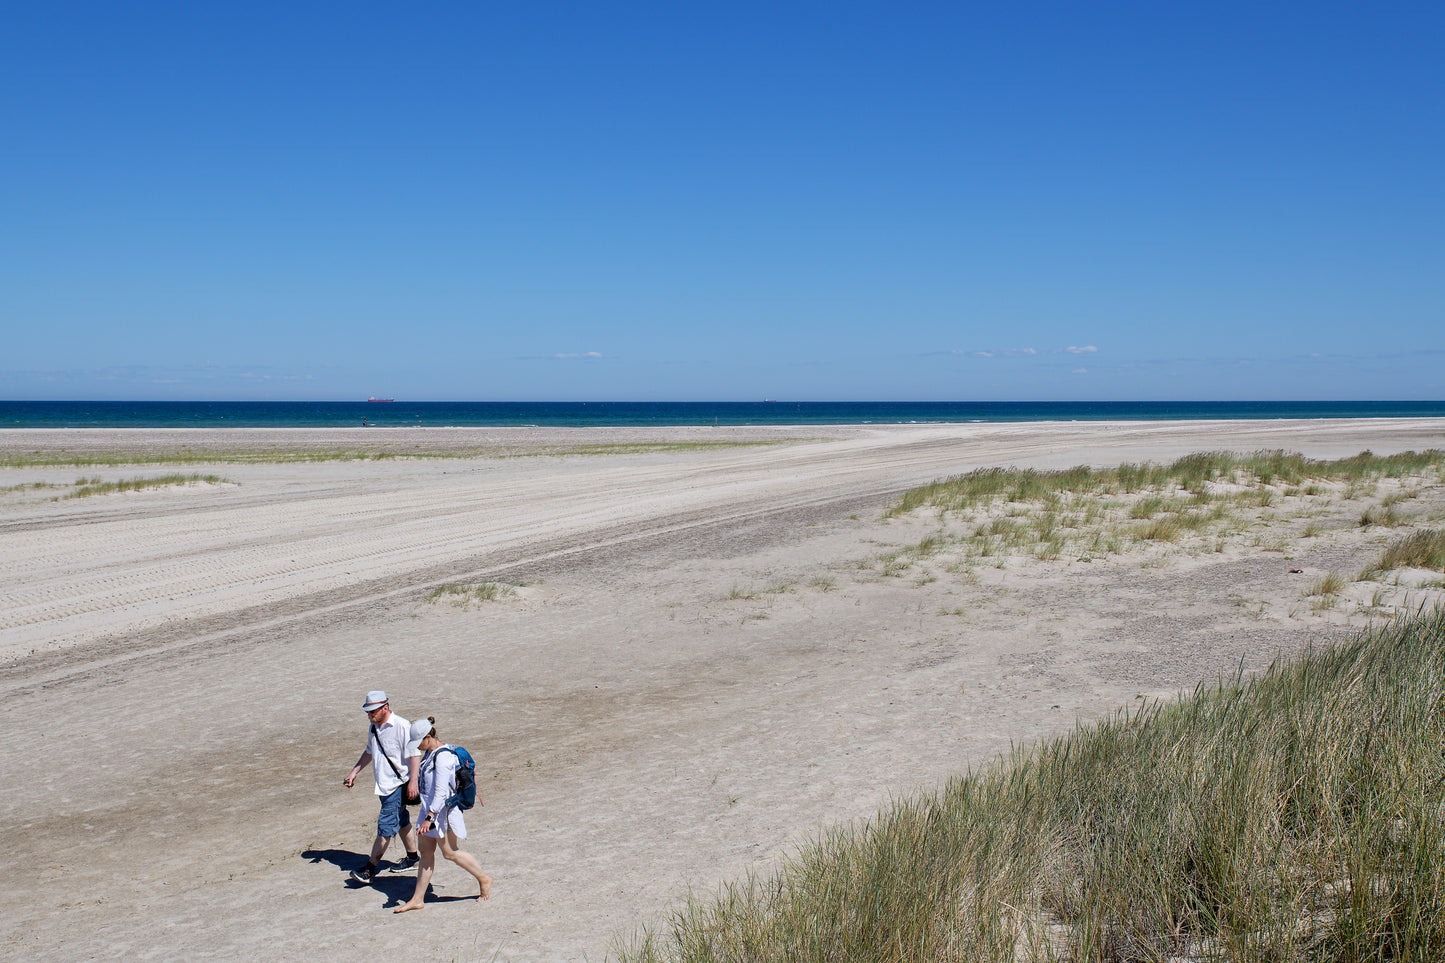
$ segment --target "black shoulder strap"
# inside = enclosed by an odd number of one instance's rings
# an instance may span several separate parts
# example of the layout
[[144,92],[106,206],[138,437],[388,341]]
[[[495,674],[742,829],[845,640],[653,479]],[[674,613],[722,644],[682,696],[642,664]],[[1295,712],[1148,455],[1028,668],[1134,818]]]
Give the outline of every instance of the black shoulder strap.
[[383,756],[389,764],[394,774],[400,779],[405,779],[408,777],[403,777],[395,763],[386,752],[380,741],[379,733],[374,722],[370,725],[372,735],[378,748]]

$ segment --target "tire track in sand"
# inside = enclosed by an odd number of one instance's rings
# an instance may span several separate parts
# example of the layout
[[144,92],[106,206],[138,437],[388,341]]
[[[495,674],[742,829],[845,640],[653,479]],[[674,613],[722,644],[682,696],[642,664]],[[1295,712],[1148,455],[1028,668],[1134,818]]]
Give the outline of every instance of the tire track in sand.
[[[558,553],[594,550],[699,526],[726,527],[780,513],[820,507],[843,491],[850,498],[880,499],[902,487],[897,476],[937,466],[941,452],[956,446],[932,442],[909,446],[848,445],[820,460],[817,446],[638,464],[615,461],[574,468],[552,465],[461,485],[435,485],[336,496],[322,503],[280,501],[262,512],[251,500],[237,509],[218,499],[210,512],[172,516],[161,505],[139,503],[134,517],[56,532],[12,532],[0,537],[0,555],[9,561],[0,595],[0,626],[12,656],[28,645],[42,649],[28,660],[49,663],[43,645],[58,638],[87,649],[123,647],[261,619],[282,611],[290,618],[363,600],[372,605],[465,572],[489,572],[499,558],[512,566],[538,563]],[[860,490],[858,475],[875,479]]]

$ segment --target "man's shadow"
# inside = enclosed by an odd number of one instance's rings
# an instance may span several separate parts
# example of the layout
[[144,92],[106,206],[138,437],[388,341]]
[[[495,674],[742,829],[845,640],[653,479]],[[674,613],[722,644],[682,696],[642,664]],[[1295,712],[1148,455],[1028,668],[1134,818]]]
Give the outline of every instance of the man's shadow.
[[365,864],[366,857],[348,850],[334,849],[309,849],[301,852],[300,856],[314,864],[322,862],[327,862],[340,869],[347,871]]
[[[385,907],[393,907],[410,899],[415,890],[416,869],[396,873],[392,868],[393,864],[384,860],[381,868],[370,883],[361,883],[346,877],[345,882],[350,888],[357,889],[369,888],[380,891],[386,898]],[[346,872],[365,864],[365,856],[351,851],[338,849],[304,850],[300,856],[314,863],[327,862]],[[425,900],[427,904],[469,900],[474,900],[475,896],[437,896],[433,887],[429,886]]]

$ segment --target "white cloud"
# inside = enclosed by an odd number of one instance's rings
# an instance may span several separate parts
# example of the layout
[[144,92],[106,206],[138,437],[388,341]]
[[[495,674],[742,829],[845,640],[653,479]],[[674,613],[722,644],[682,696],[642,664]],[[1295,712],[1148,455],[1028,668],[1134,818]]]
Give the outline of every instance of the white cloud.
[[592,352],[572,353],[557,353],[549,357],[556,360],[582,360],[599,359],[603,357],[601,353],[593,351]]
[[1073,374],[1087,374],[1087,368],[1077,368],[1072,371]]
[[1065,347],[1066,352],[1077,355],[1082,354],[1089,354],[1098,352],[1097,347],[1092,345],[1080,346],[1071,346]]
[[953,349],[945,353],[950,355],[983,358],[1012,357],[1024,357],[1038,355],[1037,349],[1031,348],[1016,348],[1014,349],[991,350]]

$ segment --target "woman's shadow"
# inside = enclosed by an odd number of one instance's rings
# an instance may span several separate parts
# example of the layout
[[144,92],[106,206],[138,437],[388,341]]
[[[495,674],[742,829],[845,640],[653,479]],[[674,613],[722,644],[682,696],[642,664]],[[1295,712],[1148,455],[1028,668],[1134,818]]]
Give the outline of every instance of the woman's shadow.
[[[393,863],[384,863],[370,884],[358,882],[347,876],[345,882],[352,889],[370,888],[378,890],[386,897],[385,908],[399,905],[409,899],[414,892],[416,880],[416,871],[395,872]],[[366,858],[348,850],[334,849],[305,850],[299,855],[314,864],[326,862],[349,874],[350,870],[364,864]],[[470,896],[437,896],[429,885],[425,903],[440,903],[476,899]]]

